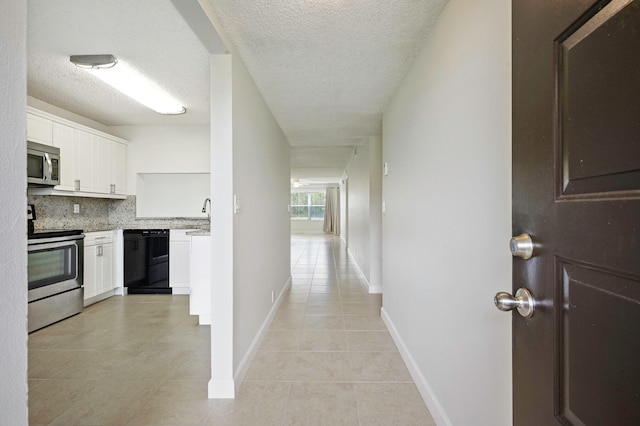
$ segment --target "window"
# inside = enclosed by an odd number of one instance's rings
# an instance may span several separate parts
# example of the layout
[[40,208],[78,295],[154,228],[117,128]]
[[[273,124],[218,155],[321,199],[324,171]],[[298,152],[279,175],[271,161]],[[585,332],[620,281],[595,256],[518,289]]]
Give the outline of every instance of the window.
[[291,216],[293,220],[324,220],[326,194],[322,192],[297,192],[291,194],[291,205],[292,209]]

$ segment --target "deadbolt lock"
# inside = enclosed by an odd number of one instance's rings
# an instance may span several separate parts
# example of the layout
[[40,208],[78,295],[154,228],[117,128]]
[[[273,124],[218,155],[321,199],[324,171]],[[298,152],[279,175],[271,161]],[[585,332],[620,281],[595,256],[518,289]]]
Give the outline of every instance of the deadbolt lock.
[[534,244],[532,239],[530,235],[526,234],[522,234],[515,237],[511,238],[510,243],[510,248],[511,252],[514,257],[519,257],[523,259],[530,259],[533,255]]

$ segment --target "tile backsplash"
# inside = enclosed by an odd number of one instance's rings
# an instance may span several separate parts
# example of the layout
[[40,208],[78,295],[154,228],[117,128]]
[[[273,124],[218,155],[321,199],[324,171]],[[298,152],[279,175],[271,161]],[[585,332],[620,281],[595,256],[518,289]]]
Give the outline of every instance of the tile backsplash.
[[[96,198],[57,196],[36,196],[30,195],[27,202],[35,205],[36,213],[35,230],[50,229],[81,229],[85,232],[119,229],[209,229],[209,223],[207,219],[188,218],[156,218],[152,219],[136,218],[136,195],[130,195],[124,200],[116,200]],[[74,204],[79,204],[79,213],[74,213]]]

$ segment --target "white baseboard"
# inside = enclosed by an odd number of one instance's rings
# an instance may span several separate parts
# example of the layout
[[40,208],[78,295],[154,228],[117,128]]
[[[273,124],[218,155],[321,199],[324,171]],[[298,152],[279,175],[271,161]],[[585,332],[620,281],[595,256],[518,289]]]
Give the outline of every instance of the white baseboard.
[[116,289],[114,289],[101,294],[100,294],[84,300],[84,307],[91,305],[116,295]]
[[235,399],[235,388],[233,379],[229,379],[217,380],[211,379],[208,384],[208,399]]
[[439,401],[435,393],[425,378],[410,352],[407,348],[389,316],[383,307],[381,310],[381,317],[392,337],[425,403],[437,425],[442,426],[451,426],[453,425]]
[[296,236],[315,235],[323,235],[325,234],[324,231],[292,231],[291,234],[292,236]]
[[198,315],[198,324],[201,325],[211,325],[212,322],[211,315]]
[[356,269],[361,278],[366,284],[369,289],[370,294],[371,293],[371,289],[370,284],[364,273],[361,268],[356,259],[349,248],[347,248],[347,253]]
[[172,294],[175,295],[190,295],[190,288],[188,287],[172,287]]
[[381,294],[383,293],[383,289],[382,286],[369,286],[369,294]]
[[256,355],[257,351],[265,336],[268,329],[280,306],[284,296],[291,286],[292,282],[292,278],[290,275],[283,288],[273,304],[271,309],[242,359],[234,375],[234,380],[237,388],[239,388],[246,375],[251,364]]

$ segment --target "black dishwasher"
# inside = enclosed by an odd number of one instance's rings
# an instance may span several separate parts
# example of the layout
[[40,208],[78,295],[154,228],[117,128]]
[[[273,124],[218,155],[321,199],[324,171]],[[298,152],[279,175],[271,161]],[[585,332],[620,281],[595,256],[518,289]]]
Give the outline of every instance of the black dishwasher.
[[171,294],[172,290],[169,284],[169,230],[163,229],[140,230],[136,229],[123,230],[124,244],[124,284],[127,289],[128,294]]

